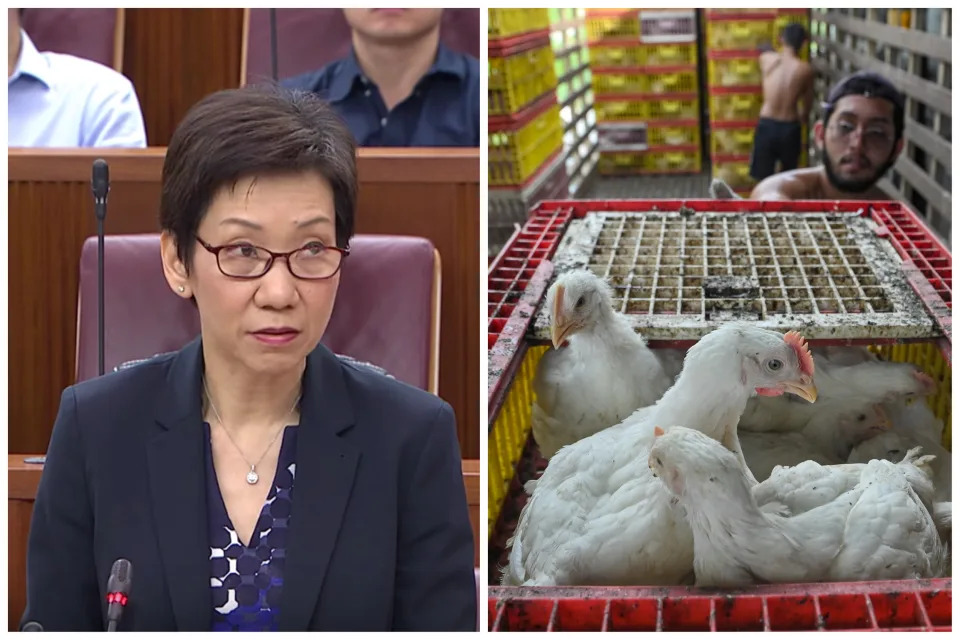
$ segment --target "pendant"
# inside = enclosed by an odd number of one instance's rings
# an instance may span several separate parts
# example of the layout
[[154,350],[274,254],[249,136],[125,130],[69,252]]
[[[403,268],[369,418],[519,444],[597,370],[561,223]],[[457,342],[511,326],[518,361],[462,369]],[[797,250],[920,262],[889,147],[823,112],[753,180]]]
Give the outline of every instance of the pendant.
[[259,479],[259,476],[256,471],[254,467],[251,467],[251,470],[246,474],[246,480],[249,484],[253,485],[257,483]]

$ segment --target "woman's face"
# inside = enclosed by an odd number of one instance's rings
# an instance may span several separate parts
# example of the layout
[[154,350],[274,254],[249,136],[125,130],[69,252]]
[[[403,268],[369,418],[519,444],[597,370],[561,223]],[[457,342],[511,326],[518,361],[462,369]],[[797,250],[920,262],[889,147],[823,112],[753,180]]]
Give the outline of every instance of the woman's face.
[[[339,282],[339,274],[324,280],[306,280],[293,277],[284,258],[275,259],[268,272],[259,278],[247,280],[230,277],[221,272],[215,255],[197,243],[188,275],[179,260],[173,237],[164,232],[162,246],[165,272],[173,290],[182,297],[194,296],[200,315],[205,351],[217,354],[221,361],[244,368],[255,374],[276,374],[299,366],[321,339],[329,322]],[[225,188],[216,194],[198,229],[198,239],[213,247],[231,244],[253,245],[275,252],[288,252],[318,241],[329,247],[336,246],[335,209],[332,189],[323,177],[315,172],[241,179],[234,188]],[[247,256],[253,249],[239,249],[233,255]]]

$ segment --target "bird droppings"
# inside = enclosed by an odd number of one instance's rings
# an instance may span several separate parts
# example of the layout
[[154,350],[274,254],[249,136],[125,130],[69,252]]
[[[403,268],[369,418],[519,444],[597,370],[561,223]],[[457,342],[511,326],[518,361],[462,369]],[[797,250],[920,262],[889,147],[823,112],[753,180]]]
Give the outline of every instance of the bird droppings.
[[[877,225],[864,214],[695,212],[687,206],[686,210],[635,212],[592,212],[570,222],[553,259],[556,275],[572,269],[588,269],[606,279],[613,288],[613,303],[648,340],[696,340],[719,325],[734,320],[748,320],[777,331],[796,330],[814,340],[932,339],[942,334],[908,281],[900,259],[886,239],[877,236]],[[549,340],[547,314],[540,308],[528,338],[537,341]]]
[[702,287],[705,298],[754,298],[759,297],[760,293],[759,283],[754,278],[739,276],[709,276],[704,278]]

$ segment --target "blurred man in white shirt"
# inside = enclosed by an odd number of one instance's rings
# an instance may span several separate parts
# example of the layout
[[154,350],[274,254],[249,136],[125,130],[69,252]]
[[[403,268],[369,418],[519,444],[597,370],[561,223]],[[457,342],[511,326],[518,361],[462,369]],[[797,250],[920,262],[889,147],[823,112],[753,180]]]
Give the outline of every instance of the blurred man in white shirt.
[[64,54],[39,51],[20,26],[21,9],[8,9],[8,147],[146,147],[145,127],[139,103],[131,82],[121,74],[99,63]]

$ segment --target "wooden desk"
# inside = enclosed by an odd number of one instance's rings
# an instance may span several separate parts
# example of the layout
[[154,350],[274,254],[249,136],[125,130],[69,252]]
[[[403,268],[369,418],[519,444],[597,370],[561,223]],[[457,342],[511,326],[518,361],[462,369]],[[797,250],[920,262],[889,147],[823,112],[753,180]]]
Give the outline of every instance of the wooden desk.
[[[68,150],[14,149],[9,151],[9,357],[11,361],[8,452],[21,453],[46,450],[63,388],[75,382],[76,316],[80,252],[84,239],[97,233],[90,186],[92,160],[101,156],[109,162],[111,183],[105,227],[106,234],[158,232],[160,180],[165,148],[136,150]],[[442,281],[439,394],[455,409],[463,458],[478,458],[480,437],[479,400],[480,271],[479,266],[480,175],[478,149],[362,149],[358,154],[359,198],[356,216],[356,233],[408,234],[430,238],[442,256]]]
[[[28,536],[35,496],[43,468],[41,464],[26,464],[23,459],[36,455],[8,454],[8,617],[8,630],[17,630],[26,602],[26,557]],[[478,459],[463,459],[462,464],[462,474],[469,507],[469,512],[474,538],[475,566],[479,566],[480,486],[480,465]]]

